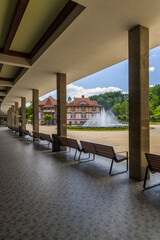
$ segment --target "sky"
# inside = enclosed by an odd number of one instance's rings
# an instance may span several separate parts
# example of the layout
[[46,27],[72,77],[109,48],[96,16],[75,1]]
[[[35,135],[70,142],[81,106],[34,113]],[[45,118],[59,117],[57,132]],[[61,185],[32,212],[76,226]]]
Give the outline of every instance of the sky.
[[[85,97],[88,97],[92,95],[97,95],[103,93],[113,91],[121,91],[125,93],[128,92],[128,60],[127,60],[103,70],[84,78],[77,81],[67,86],[67,97],[71,96],[72,100],[75,97],[81,97],[81,95],[85,95]],[[160,84],[160,46],[149,51],[149,71],[150,83],[149,81],[150,86],[153,86],[157,84]],[[49,96],[56,98],[56,91],[47,94],[39,99],[43,99]]]

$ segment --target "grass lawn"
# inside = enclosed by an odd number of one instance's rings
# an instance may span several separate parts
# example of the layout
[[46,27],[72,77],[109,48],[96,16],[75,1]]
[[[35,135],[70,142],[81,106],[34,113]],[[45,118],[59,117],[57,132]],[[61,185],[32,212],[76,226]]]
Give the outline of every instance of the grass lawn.
[[160,122],[150,122],[150,125],[160,125]]
[[97,127],[89,127],[73,126],[69,126],[68,125],[67,130],[80,131],[124,131],[128,130],[128,127],[103,127],[105,128]]
[[[103,127],[105,128],[101,127],[103,128],[99,127],[89,127],[73,126],[67,126],[67,130],[76,131],[128,131],[129,128],[127,127]],[[154,127],[150,127],[150,130],[154,129]]]

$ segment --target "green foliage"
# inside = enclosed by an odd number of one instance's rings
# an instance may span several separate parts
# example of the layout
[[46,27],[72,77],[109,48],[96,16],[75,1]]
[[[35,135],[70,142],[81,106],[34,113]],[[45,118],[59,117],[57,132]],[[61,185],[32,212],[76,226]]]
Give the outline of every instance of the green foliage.
[[[129,111],[128,94],[123,94],[123,93],[119,91],[120,92],[108,92],[104,94],[96,95],[90,97],[91,100],[96,101],[106,110],[110,109],[117,117],[119,119],[122,121],[126,121],[124,115],[126,116],[127,114],[127,122],[128,120]],[[157,85],[149,89],[149,93],[150,109],[149,108],[150,120],[153,121],[160,121],[160,85]]]
[[115,103],[115,105],[113,105],[111,110],[117,117],[120,112],[120,110],[121,104],[119,103]]
[[52,120],[53,119],[52,115],[45,114],[47,115],[44,116],[44,120],[47,121]]
[[32,122],[30,123],[33,123],[33,114],[31,114],[28,119]]
[[44,116],[44,120],[48,123],[49,126],[51,120],[53,120],[53,119],[52,115],[45,114],[47,115]]
[[112,109],[111,110],[116,116],[121,115],[122,115],[126,114],[126,110],[128,114],[128,94],[123,94],[123,93],[119,91],[117,92],[106,92],[105,94],[95,95],[90,97],[91,100],[96,101],[106,110]]
[[157,85],[151,88],[150,89],[149,93],[150,107],[150,119],[153,123],[154,122],[160,121],[160,85]]
[[127,101],[123,101],[121,104],[119,112],[121,116],[124,115],[129,115],[127,114],[129,110],[128,107],[128,102]]
[[31,105],[27,107],[26,108],[26,116],[27,120],[30,119],[30,116],[33,115],[33,105],[31,101]]

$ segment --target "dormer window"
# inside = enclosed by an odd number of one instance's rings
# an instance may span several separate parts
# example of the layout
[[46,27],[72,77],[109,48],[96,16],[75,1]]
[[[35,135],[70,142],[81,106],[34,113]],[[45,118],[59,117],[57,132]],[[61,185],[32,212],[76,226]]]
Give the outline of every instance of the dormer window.
[[78,105],[87,105],[87,103],[83,101],[84,102],[82,102]]

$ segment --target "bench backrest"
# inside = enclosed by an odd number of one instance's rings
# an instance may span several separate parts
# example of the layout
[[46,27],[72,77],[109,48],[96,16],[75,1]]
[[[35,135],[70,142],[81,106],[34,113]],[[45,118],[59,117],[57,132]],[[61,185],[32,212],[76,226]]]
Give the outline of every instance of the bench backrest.
[[40,133],[33,131],[32,134],[33,132],[33,137],[36,138],[40,138]]
[[63,146],[68,146],[68,142],[66,137],[59,137],[60,145]]
[[86,153],[98,154],[97,153],[94,145],[96,144],[93,143],[84,141],[80,141],[80,142],[82,146],[83,151]]
[[52,140],[49,134],[40,133],[40,138],[41,140],[52,141]]
[[21,132],[26,135],[30,135],[30,134],[29,130],[25,130],[21,129]]
[[148,163],[149,169],[152,171],[160,172],[160,155],[151,154],[149,153],[145,153],[146,158]]
[[103,145],[101,144],[94,144],[97,154],[98,155],[108,158],[113,159],[115,158],[115,154],[114,150],[112,146]]
[[78,149],[79,147],[77,140],[69,138],[63,137],[59,137],[60,144],[63,146],[66,146],[72,148]]
[[68,144],[69,147],[73,148],[78,149],[79,147],[77,140],[69,138],[67,138]]

